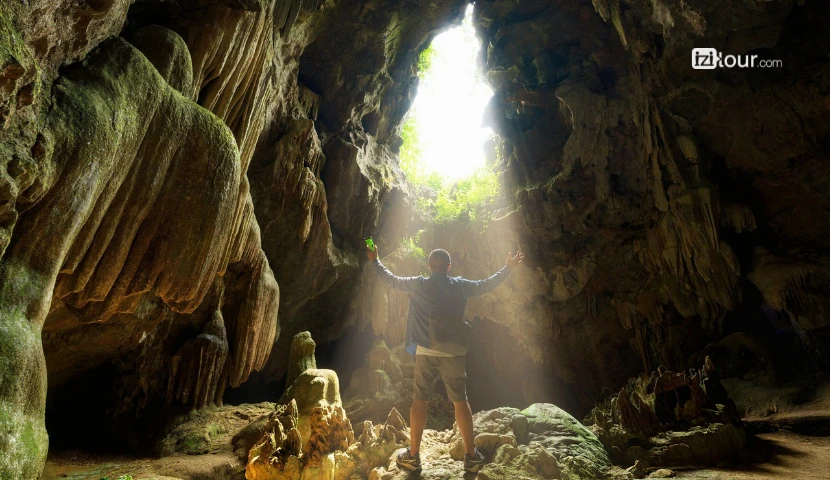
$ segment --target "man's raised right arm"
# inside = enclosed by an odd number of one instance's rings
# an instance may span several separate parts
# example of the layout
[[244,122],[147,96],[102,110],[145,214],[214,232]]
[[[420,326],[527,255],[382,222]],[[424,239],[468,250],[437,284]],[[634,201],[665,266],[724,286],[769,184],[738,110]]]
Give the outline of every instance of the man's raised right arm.
[[422,277],[418,276],[414,277],[400,277],[395,275],[384,266],[380,261],[377,254],[377,250],[373,251],[367,249],[367,255],[372,264],[376,274],[383,283],[394,289],[409,293],[413,292]]

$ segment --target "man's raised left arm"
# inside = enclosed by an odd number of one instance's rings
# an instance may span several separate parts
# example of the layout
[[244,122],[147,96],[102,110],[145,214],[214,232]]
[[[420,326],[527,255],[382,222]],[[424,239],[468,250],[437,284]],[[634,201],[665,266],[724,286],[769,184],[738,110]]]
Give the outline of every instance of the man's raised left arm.
[[472,297],[485,294],[493,290],[506,280],[509,275],[510,271],[522,263],[524,258],[523,253],[517,252],[516,254],[508,253],[507,259],[503,268],[487,279],[475,281],[471,280],[465,280],[464,288],[465,296]]

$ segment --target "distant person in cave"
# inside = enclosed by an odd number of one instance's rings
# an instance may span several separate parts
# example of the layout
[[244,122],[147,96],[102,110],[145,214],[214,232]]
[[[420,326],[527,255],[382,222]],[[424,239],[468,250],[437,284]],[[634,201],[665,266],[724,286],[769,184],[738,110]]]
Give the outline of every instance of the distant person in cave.
[[450,254],[444,249],[436,249],[430,253],[428,262],[430,271],[430,276],[401,277],[395,276],[378,260],[377,248],[373,251],[367,248],[368,259],[374,263],[376,273],[381,280],[392,288],[406,292],[410,297],[409,310],[406,331],[406,351],[415,356],[414,399],[410,414],[411,446],[396,457],[399,467],[411,471],[422,470],[419,450],[427,416],[427,408],[434,384],[440,375],[455,409],[455,418],[461,432],[465,451],[464,470],[473,473],[478,472],[484,462],[484,456],[475,448],[472,413],[466,394],[466,379],[465,356],[468,350],[468,336],[472,327],[463,319],[468,298],[488,293],[502,283],[513,269],[522,263],[524,257],[521,252],[509,253],[503,268],[487,279],[475,281],[448,275],[452,267]]

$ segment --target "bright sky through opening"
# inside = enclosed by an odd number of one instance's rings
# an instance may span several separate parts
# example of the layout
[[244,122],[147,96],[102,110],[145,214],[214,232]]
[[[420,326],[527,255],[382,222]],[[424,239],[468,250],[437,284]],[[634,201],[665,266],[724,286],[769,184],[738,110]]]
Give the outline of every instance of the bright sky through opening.
[[435,37],[432,44],[435,54],[430,67],[422,76],[411,112],[417,123],[425,168],[429,172],[434,171],[450,179],[459,179],[470,175],[477,169],[485,165],[483,144],[493,134],[492,129],[481,127],[484,109],[493,94],[492,90],[485,82],[476,65],[476,58],[480,49],[480,41],[476,38],[472,18],[472,5],[468,5],[462,27],[454,28]]

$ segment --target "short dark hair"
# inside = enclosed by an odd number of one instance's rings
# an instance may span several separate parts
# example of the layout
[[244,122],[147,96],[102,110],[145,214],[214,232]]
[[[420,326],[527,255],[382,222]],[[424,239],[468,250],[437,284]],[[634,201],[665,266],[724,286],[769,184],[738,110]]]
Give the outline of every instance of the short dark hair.
[[446,250],[440,249],[436,249],[431,252],[429,256],[429,266],[431,270],[441,272],[447,272],[451,263],[451,259],[450,255]]

